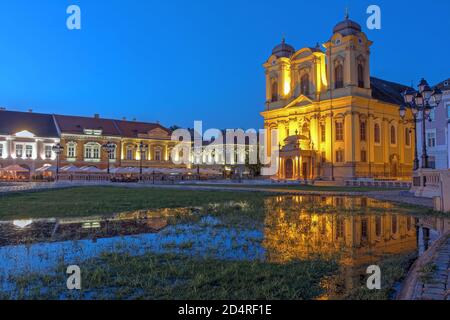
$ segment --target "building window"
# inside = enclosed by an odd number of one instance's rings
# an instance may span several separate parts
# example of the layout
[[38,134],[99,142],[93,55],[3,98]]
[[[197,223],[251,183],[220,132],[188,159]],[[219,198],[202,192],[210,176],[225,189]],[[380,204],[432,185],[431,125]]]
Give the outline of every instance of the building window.
[[344,158],[344,150],[341,149],[336,151],[336,162],[341,163],[345,161]]
[[362,64],[360,62],[358,65],[358,87],[363,88],[365,87],[364,78],[364,68]]
[[361,240],[363,240],[363,241],[368,239],[368,220],[365,218],[364,217],[361,221]]
[[335,89],[343,88],[343,68],[342,64],[340,64],[335,67]]
[[447,104],[447,115],[450,120],[450,104]]
[[336,227],[336,239],[344,238],[345,234],[345,222],[344,218],[340,217],[337,218]]
[[375,225],[375,232],[377,237],[380,237],[382,232],[382,218],[378,216],[377,218],[376,216]]
[[18,158],[22,158],[23,156],[23,145],[16,145],[16,157]]
[[362,141],[366,141],[366,122],[362,121],[361,123],[360,121],[360,140]]
[[409,147],[410,145],[411,147],[411,132],[410,128],[405,128],[405,145]]
[[430,156],[428,162],[430,163],[428,163],[430,168],[432,169],[436,169],[436,158],[434,156]]
[[342,141],[344,140],[343,129],[343,122],[336,122],[336,141]]
[[71,159],[77,158],[76,157],[76,143],[75,143],[72,142],[67,144],[67,157]]
[[129,160],[134,160],[134,148],[132,146],[128,146],[126,150],[126,159]]
[[380,126],[379,124],[375,124],[374,129],[374,139],[375,143],[380,144],[381,142],[381,133]]
[[85,146],[85,157],[86,159],[90,159],[99,160],[100,158],[100,145],[95,143],[90,143],[86,145]]
[[50,145],[45,145],[45,158],[47,159],[51,159],[52,155],[52,146]]
[[397,233],[398,229],[398,223],[397,223],[398,221],[397,216],[393,215],[395,216],[392,216],[392,233],[395,234]]
[[361,162],[367,162],[367,154],[366,150],[361,150]]
[[109,153],[108,154],[109,160],[115,160],[116,158],[117,147],[118,146],[114,145],[113,152]]
[[394,145],[396,144],[396,130],[395,126],[391,126],[391,130],[390,128],[391,134],[391,144]]
[[278,99],[278,83],[279,82],[275,81],[272,83],[271,92],[271,96],[272,96],[271,100],[272,102],[276,102]]
[[155,161],[161,161],[161,151],[160,149],[156,149],[155,152]]
[[3,158],[4,147],[3,144],[0,143],[0,158]]
[[434,131],[428,131],[427,134],[427,146],[431,148],[436,146],[436,132]]
[[310,93],[310,89],[309,74],[304,74],[301,78],[301,94],[305,95],[309,95]]
[[326,142],[326,128],[325,124],[321,124],[320,128],[321,132],[321,142],[324,143]]
[[33,147],[31,145],[27,145],[26,148],[26,158],[31,158],[32,156],[33,151]]

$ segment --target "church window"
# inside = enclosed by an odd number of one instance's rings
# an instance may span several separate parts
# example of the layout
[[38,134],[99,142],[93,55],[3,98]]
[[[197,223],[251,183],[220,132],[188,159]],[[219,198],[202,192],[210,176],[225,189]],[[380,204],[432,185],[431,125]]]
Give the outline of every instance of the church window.
[[374,129],[374,139],[375,143],[379,144],[380,142],[381,144],[381,133],[380,126],[379,124],[375,124]]
[[411,132],[410,128],[405,128],[405,145],[409,147],[410,145],[411,147]]
[[321,142],[324,143],[326,142],[326,129],[325,124],[321,124],[320,128],[321,132]]
[[343,163],[344,161],[344,150],[340,149],[336,151],[336,162],[339,163]]
[[278,82],[276,81],[275,80],[272,84],[271,92],[272,98],[272,102],[276,102],[278,99]]
[[360,64],[359,62],[358,67],[358,87],[363,88],[365,87],[364,78],[364,68],[361,62]]
[[361,162],[367,162],[367,151],[365,150],[361,150]]
[[361,123],[360,121],[360,140],[362,141],[366,141],[366,122],[362,121]]
[[335,68],[335,89],[343,88],[343,68],[342,64],[338,64]]
[[396,130],[395,126],[391,126],[391,144],[394,145],[396,144]]
[[310,87],[309,74],[305,73],[301,78],[301,94],[305,95],[309,95],[310,93]]
[[343,122],[336,122],[336,141],[343,141],[344,139],[343,126]]

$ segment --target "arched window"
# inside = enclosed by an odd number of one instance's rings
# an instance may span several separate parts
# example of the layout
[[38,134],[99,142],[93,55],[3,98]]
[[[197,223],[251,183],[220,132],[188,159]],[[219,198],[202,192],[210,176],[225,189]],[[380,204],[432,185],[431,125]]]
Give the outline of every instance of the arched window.
[[374,129],[374,139],[375,143],[381,143],[381,135],[380,126],[379,124],[375,124]]
[[309,74],[305,73],[301,78],[301,82],[300,80],[301,86],[301,94],[305,95],[309,95],[310,93],[310,89]]
[[279,82],[275,81],[272,83],[271,92],[272,98],[272,102],[274,102],[278,100],[278,83]]
[[396,143],[396,130],[395,126],[391,126],[391,144],[395,145]]
[[343,68],[342,64],[338,64],[335,68],[335,89],[343,88]]
[[405,145],[407,146],[411,146],[411,130],[409,128],[405,128]]
[[85,159],[96,160],[100,160],[100,155],[101,155],[100,151],[101,147],[100,144],[96,143],[86,143],[84,147],[84,151]]
[[364,78],[364,67],[362,63],[359,63],[358,66],[358,87],[363,88],[365,87]]

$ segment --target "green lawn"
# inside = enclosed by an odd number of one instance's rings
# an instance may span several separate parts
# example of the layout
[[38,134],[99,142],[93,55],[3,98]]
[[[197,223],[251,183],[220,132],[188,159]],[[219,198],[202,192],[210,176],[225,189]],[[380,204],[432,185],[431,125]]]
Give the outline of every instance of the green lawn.
[[338,265],[335,261],[316,258],[284,264],[275,264],[253,261],[226,261],[209,258],[196,258],[179,255],[149,253],[143,256],[137,257],[121,254],[108,254],[80,264],[82,272],[82,290],[70,292],[66,287],[66,276],[64,266],[53,275],[34,274],[12,279],[17,287],[13,294],[2,296],[0,291],[0,299],[87,299],[183,299],[194,300],[217,299],[221,300],[236,299],[240,300],[271,299],[313,299],[325,293],[320,283],[325,277],[334,275],[338,270]]
[[187,207],[200,206],[211,203],[233,200],[237,201],[262,198],[268,194],[233,192],[227,192],[184,190],[149,188],[141,188],[137,189],[114,187],[81,187],[32,193],[20,193],[0,196],[0,220],[15,219],[58,217],[66,217],[100,215],[144,209]]

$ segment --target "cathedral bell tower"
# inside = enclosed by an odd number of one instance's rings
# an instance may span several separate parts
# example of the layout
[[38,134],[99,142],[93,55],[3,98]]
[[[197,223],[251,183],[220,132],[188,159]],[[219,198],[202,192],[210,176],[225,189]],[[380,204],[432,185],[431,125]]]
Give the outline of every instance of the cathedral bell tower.
[[329,41],[325,43],[327,62],[327,72],[333,97],[352,96],[361,96],[371,98],[370,69],[370,48],[372,43],[362,31],[361,26],[357,23],[349,19],[348,13],[346,15],[345,20],[337,24],[333,30],[333,35]]

